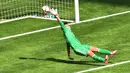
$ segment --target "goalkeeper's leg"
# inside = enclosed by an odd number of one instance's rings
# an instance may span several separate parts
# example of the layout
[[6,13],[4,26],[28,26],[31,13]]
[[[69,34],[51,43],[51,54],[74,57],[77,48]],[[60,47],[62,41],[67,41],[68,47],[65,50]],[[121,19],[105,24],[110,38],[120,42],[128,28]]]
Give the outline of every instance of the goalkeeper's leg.
[[90,50],[94,52],[98,52],[104,54],[111,55],[109,56],[114,56],[116,54],[117,50],[112,51],[112,52],[106,49],[99,48],[92,46],[91,45]]
[[105,58],[102,58],[102,57],[95,55],[90,49],[87,54],[93,58],[95,60],[102,61],[100,62],[105,62],[105,64],[108,64],[108,56],[107,54]]

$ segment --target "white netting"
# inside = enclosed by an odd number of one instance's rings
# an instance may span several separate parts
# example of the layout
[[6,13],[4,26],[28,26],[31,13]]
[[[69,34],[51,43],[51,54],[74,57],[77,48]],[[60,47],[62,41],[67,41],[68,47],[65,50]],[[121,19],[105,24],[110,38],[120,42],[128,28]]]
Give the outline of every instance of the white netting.
[[43,13],[41,9],[42,6],[47,5],[54,9],[56,9],[60,15],[61,18],[65,20],[75,20],[75,11],[74,4],[74,0],[0,0],[0,19],[10,19],[26,16],[31,16],[42,17],[46,17]]

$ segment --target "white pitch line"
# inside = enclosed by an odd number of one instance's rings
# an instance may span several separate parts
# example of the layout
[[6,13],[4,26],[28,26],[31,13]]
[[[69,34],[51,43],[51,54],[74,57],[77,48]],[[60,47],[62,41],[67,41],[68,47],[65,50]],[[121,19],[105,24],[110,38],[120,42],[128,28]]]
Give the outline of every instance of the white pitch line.
[[[121,15],[125,14],[130,13],[130,11],[124,11],[126,12],[122,12],[109,15],[99,17],[86,20],[81,21],[78,23],[81,23],[93,21],[103,19],[115,16]],[[72,23],[72,25],[74,24],[76,23]]]
[[12,38],[18,37],[31,34],[40,32],[49,30],[57,28],[61,27],[60,26],[56,26],[54,27],[43,29],[30,32],[28,32],[20,34],[9,36],[1,38],[0,37],[0,41],[3,40],[9,39]]
[[21,17],[8,20],[2,21],[0,21],[0,25],[1,24],[14,21],[23,19],[30,18],[30,16],[24,16],[26,17]]
[[118,65],[129,63],[130,63],[130,60],[126,61],[125,61],[113,64],[108,65],[95,68],[90,69],[77,72],[75,73],[81,73],[93,71],[106,68],[111,67]]
[[[46,29],[37,30],[30,32],[28,32],[20,34],[13,35],[5,37],[0,38],[0,42],[2,40],[4,40],[17,37],[31,34],[40,32],[49,30],[59,28],[61,26],[54,26],[56,27],[44,28]],[[120,15],[128,13],[130,13],[130,11],[124,11],[126,12],[122,12],[109,15],[105,16],[103,16],[99,17],[86,20],[82,21],[81,21],[78,23],[70,23],[70,25],[73,25],[85,22],[88,22],[102,19],[106,18]]]

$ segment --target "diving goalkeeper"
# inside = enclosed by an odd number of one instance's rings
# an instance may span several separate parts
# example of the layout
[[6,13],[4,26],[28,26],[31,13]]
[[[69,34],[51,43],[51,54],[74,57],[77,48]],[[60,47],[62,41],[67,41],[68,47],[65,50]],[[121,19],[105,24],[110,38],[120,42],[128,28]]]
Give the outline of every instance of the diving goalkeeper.
[[[64,34],[65,39],[67,44],[67,48],[68,58],[71,59],[74,59],[72,58],[71,58],[70,53],[70,48],[72,48],[74,52],[78,55],[85,56],[87,57],[88,56],[92,57],[95,61],[96,60],[106,63],[104,64],[108,64],[108,58],[109,60],[108,55],[112,56],[110,57],[114,56],[116,54],[117,50],[111,52],[111,51],[105,49],[99,48],[92,46],[86,44],[86,45],[81,44],[81,43],[75,36],[71,30],[71,28],[69,24],[65,24],[61,21],[59,16],[58,13],[53,10],[49,9],[49,11],[47,12],[49,12],[56,16],[57,20],[59,23]],[[107,55],[104,57],[106,58],[103,58],[94,54],[94,52],[98,52],[99,53]]]

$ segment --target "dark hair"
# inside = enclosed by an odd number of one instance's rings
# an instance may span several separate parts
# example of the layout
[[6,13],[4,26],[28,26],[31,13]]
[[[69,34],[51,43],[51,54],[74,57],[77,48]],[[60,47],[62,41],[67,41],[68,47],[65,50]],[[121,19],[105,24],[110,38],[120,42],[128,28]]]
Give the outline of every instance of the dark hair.
[[65,25],[69,24],[69,22],[64,22],[64,26]]
[[68,22],[64,22],[65,25],[69,23]]

